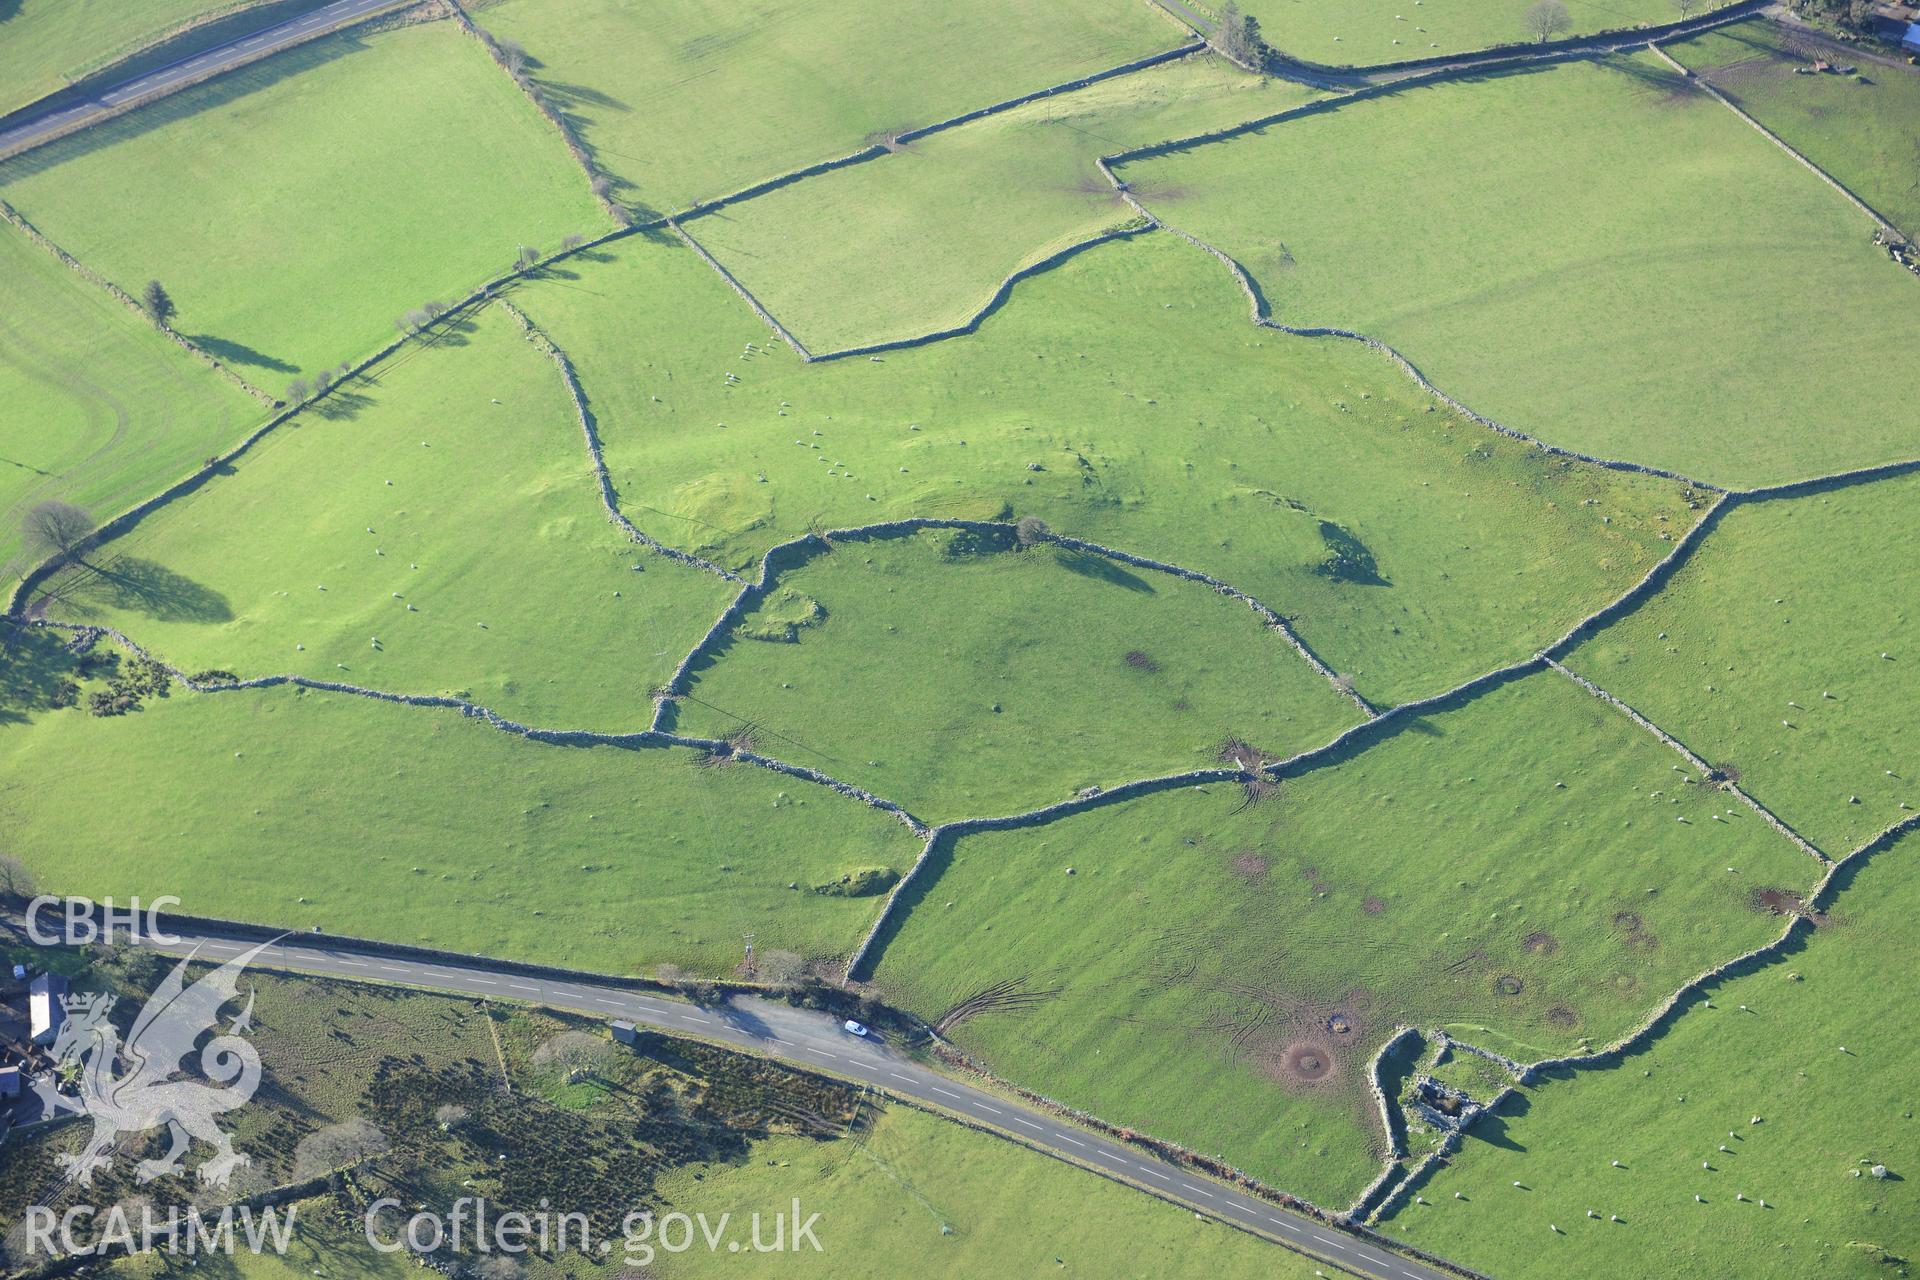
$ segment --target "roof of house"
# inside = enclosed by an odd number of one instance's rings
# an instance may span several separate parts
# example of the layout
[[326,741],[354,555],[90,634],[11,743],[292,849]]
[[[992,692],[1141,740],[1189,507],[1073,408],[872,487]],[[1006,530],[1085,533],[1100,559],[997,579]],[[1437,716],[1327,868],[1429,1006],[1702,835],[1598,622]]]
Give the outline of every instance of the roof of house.
[[68,982],[58,974],[42,973],[33,979],[29,989],[29,1014],[32,1033],[36,1038],[57,1027],[65,1014],[59,1002],[69,991]]

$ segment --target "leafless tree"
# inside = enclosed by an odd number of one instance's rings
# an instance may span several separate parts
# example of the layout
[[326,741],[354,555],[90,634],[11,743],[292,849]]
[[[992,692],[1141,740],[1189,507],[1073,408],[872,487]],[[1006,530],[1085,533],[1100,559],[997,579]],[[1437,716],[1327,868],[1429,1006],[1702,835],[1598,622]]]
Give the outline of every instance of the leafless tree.
[[1219,21],[1209,41],[1217,51],[1230,60],[1248,69],[1258,69],[1265,61],[1265,49],[1257,19],[1242,12],[1233,0],[1228,0],[1221,12]]
[[473,1265],[472,1272],[480,1280],[519,1280],[527,1273],[524,1264],[517,1258],[498,1253],[490,1253]]
[[334,1171],[387,1151],[390,1146],[388,1138],[366,1118],[354,1118],[316,1130],[299,1141],[294,1150],[294,1181],[301,1181]]
[[48,500],[35,505],[25,516],[23,522],[23,536],[27,546],[45,556],[70,557],[85,537],[94,530],[94,520],[86,510],[76,505],[57,500]]
[[1698,0],[1671,0],[1672,7],[1682,21],[1687,20],[1696,10],[1698,6]]
[[804,958],[798,954],[790,951],[774,949],[761,952],[756,958],[759,978],[771,985],[780,986],[792,984],[805,975],[806,965]]
[[0,898],[26,899],[33,896],[35,887],[31,874],[17,858],[11,855],[0,854]]
[[1029,548],[1045,540],[1050,532],[1045,522],[1037,517],[1029,515],[1020,518],[1015,525],[1016,538],[1023,548]]
[[1569,31],[1572,26],[1571,16],[1565,4],[1558,0],[1538,0],[1525,11],[1523,20],[1526,31],[1540,43],[1544,43],[1556,36]]
[[538,260],[539,254],[535,248],[522,244],[518,249],[516,259],[516,268],[523,271],[529,268]]

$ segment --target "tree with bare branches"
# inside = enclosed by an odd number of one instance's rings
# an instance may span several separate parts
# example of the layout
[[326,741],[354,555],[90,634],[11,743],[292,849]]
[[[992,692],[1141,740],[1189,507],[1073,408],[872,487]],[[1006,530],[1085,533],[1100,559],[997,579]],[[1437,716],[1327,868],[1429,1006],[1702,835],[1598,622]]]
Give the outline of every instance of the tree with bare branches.
[[23,538],[29,548],[46,557],[70,558],[80,543],[94,530],[94,519],[84,508],[58,500],[48,500],[35,505],[23,518]]
[[1525,11],[1523,18],[1524,28],[1539,43],[1543,43],[1570,30],[1572,26],[1571,16],[1565,4],[1558,0],[1538,0]]

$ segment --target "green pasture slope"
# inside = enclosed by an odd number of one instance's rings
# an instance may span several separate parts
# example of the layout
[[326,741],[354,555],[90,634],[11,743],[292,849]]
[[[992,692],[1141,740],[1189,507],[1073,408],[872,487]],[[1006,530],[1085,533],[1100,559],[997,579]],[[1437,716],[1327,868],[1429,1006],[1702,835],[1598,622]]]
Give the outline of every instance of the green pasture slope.
[[651,696],[737,592],[737,585],[639,548],[606,519],[581,430],[557,368],[501,307],[486,307],[436,328],[424,347],[343,386],[264,438],[222,474],[168,503],[45,586],[45,613],[59,620],[110,625],[185,672],[216,668],[241,676],[297,674],[399,693],[456,693],[519,722],[550,728],[632,731],[648,727]]
[[1005,277],[1093,234],[1141,222],[1094,164],[1101,155],[1275,114],[1318,96],[1303,86],[1251,75],[1212,55],[1199,54],[973,122],[914,142],[877,161],[845,168],[691,220],[685,228],[737,276],[814,354],[957,328],[981,311]]
[[142,0],[136,4],[117,5],[93,0],[16,0],[0,8],[0,115],[19,109],[67,85],[71,81],[146,46],[175,29],[209,15],[248,8],[250,0]]
[[1794,73],[1817,59],[1845,60],[1824,45],[1797,49],[1794,35],[1768,20],[1756,19],[1665,46],[1669,54],[1713,85],[1912,237],[1920,234],[1920,112],[1920,74],[1861,58],[1855,75]]
[[741,933],[755,931],[761,947],[830,958],[847,955],[872,922],[879,901],[810,892],[858,867],[906,868],[920,845],[899,821],[825,789],[750,766],[704,767],[695,752],[534,744],[457,713],[283,688],[215,694],[176,693],[125,717],[95,718],[81,708],[19,712],[0,724],[0,809],[10,852],[30,868],[42,892],[179,897],[190,912],[626,974],[669,962],[703,974],[727,974],[739,961]]
[[265,413],[259,403],[169,341],[120,302],[79,276],[11,226],[0,226],[0,277],[5,280],[6,300],[0,307],[0,475],[0,573],[9,588],[28,563],[21,541],[22,518],[38,502],[53,499],[78,503],[102,520],[230,447]]
[[[781,578],[781,586],[679,704],[679,730],[709,737],[751,732],[763,750],[886,795],[926,821],[1020,811],[1067,798],[1082,788],[1218,764],[1228,740],[1249,742],[1272,759],[1321,743],[1361,718],[1359,711],[1244,605],[1199,585],[1079,553],[957,533],[882,542],[849,542]],[[797,603],[819,615],[791,628],[777,620]]]
[[1920,588],[1914,531],[1920,528],[1920,476],[1909,475],[1793,499],[1752,504],[1733,509],[1655,597],[1575,650],[1568,664],[1634,706],[1712,764],[1731,766],[1744,787],[1830,856],[1841,857],[1920,806],[1920,622],[1913,615]]
[[1871,222],[1724,107],[1647,53],[1418,88],[1296,119],[1248,136],[1124,166],[1122,177],[1179,193],[1146,202],[1158,214],[1233,254],[1258,280],[1280,322],[1352,328],[1392,344],[1452,396],[1499,421],[1568,448],[1668,467],[1720,484],[1747,485],[1801,478],[1912,455],[1911,413],[1858,368],[1901,366],[1920,342],[1920,284],[1871,243]]
[[949,1037],[1004,1076],[1100,1116],[1223,1157],[1270,1183],[1328,1206],[1345,1206],[1376,1172],[1385,1145],[1366,1080],[1368,1061],[1398,1024],[1446,1028],[1460,1039],[1531,1061],[1609,1042],[1635,1027],[1661,1000],[1702,969],[1778,935],[1783,923],[1752,900],[1765,887],[1805,893],[1819,867],[1744,809],[1721,822],[1728,798],[1673,771],[1673,752],[1561,675],[1542,672],[1406,725],[1360,752],[1292,778],[1251,805],[1235,784],[1185,790],[1099,808],[1042,827],[962,837],[902,904],[910,908],[879,954],[871,980],[886,997],[946,1026]]
[[[1570,1273],[1799,1280],[1810,1275],[1848,1280],[1901,1275],[1920,1249],[1920,1207],[1913,1170],[1920,1168],[1919,1073],[1912,1050],[1920,1031],[1920,952],[1911,920],[1920,908],[1920,838],[1911,836],[1875,854],[1840,894],[1822,925],[1793,952],[1710,993],[1712,1009],[1694,1001],[1650,1046],[1606,1070],[1550,1075],[1475,1129],[1457,1155],[1419,1191],[1430,1204],[1403,1203],[1383,1226],[1387,1233],[1503,1278],[1556,1277]],[[1873,1177],[1876,1163],[1892,1176]]]
[[[739,1223],[798,1198],[807,1213],[823,1211],[816,1233],[823,1248],[784,1254],[757,1274],[832,1277],[836,1280],[887,1280],[904,1275],[1020,1278],[1065,1275],[1308,1280],[1321,1272],[1300,1255],[1006,1141],[898,1105],[880,1112],[866,1132],[826,1142],[796,1136],[759,1141],[740,1162],[677,1168],[660,1183],[665,1211],[705,1212],[710,1222],[729,1211]],[[656,1261],[661,1280],[743,1275],[739,1257],[697,1248]]]
[[277,391],[292,380],[366,355],[394,334],[397,317],[433,298],[454,299],[511,267],[519,244],[551,250],[565,234],[597,234],[609,226],[556,134],[478,45],[447,20],[363,34],[351,31],[304,45],[0,165],[0,194],[73,255],[136,294],[150,277],[161,279],[179,308],[175,326],[257,384]]
[[474,8],[477,23],[528,51],[528,69],[570,117],[599,165],[622,182],[615,196],[643,215],[673,213],[796,169],[851,153],[879,139],[1180,46],[1184,31],[1144,2],[1089,0],[1039,7],[1001,0],[955,5],[932,0],[749,0],[745,4],[706,0],[502,0]]
[[[1263,39],[1286,56],[1332,66],[1367,66],[1470,52],[1503,45],[1532,43],[1534,37],[1523,21],[1531,0],[1247,0],[1240,8],[1260,20]],[[1564,0],[1573,26],[1568,34],[1579,35],[1673,22],[1679,17],[1670,4],[1656,0]],[[1220,0],[1214,0],[1205,8],[1217,13]]]
[[1213,259],[1167,234],[1094,248],[1022,283],[975,336],[863,359],[801,364],[689,249],[636,237],[610,244],[565,279],[519,287],[514,295],[572,356],[607,443],[608,461],[626,513],[655,536],[745,570],[770,546],[809,532],[911,516],[1040,516],[1056,530],[1211,573],[1296,619],[1308,645],[1382,703],[1430,694],[1532,652],[1639,579],[1697,517],[1681,484],[1575,464],[1495,434],[1439,407],[1389,362],[1354,343],[1300,340],[1249,325],[1242,296]]

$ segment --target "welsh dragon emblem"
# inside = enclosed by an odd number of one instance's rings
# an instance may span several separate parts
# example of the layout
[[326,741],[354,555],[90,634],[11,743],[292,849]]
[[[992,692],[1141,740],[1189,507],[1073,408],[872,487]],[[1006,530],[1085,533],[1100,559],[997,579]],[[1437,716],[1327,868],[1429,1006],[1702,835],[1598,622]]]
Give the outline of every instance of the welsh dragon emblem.
[[[195,1139],[215,1149],[197,1168],[201,1182],[224,1188],[235,1169],[250,1163],[213,1119],[250,1101],[261,1080],[261,1064],[256,1048],[244,1037],[251,1025],[253,995],[224,1031],[216,1030],[222,1007],[238,998],[238,980],[246,965],[271,943],[263,943],[188,986],[184,972],[198,950],[181,960],[146,1002],[123,1043],[109,1017],[116,998],[92,993],[70,996],[63,1001],[67,1016],[51,1049],[57,1061],[79,1065],[79,1109],[95,1122],[92,1134],[78,1153],[60,1155],[67,1181],[90,1185],[94,1171],[111,1163],[121,1137],[166,1127],[171,1143],[164,1155],[140,1162],[135,1173],[141,1183],[176,1172]],[[198,1044],[199,1073],[214,1084],[177,1076],[186,1070]],[[201,1046],[199,1042],[208,1031],[216,1033]]]

